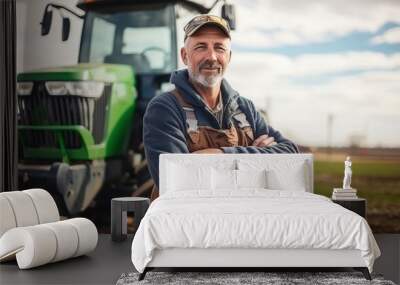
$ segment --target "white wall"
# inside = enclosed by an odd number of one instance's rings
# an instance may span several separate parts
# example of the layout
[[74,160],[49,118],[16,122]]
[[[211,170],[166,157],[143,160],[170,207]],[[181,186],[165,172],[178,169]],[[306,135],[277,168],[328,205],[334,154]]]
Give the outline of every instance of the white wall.
[[71,21],[70,36],[68,41],[62,42],[61,37],[62,19],[59,12],[53,8],[53,18],[50,33],[46,36],[41,36],[41,27],[40,23],[43,15],[46,4],[50,2],[59,3],[81,14],[83,12],[76,7],[77,0],[62,1],[34,0],[16,0],[17,20],[17,72],[25,71],[39,68],[75,64],[78,60],[79,46],[83,21],[68,13],[63,11],[64,15],[69,17]]

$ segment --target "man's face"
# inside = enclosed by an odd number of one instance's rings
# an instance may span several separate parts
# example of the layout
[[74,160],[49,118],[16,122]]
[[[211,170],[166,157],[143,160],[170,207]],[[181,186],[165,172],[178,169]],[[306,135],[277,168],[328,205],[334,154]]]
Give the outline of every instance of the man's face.
[[230,60],[231,55],[230,44],[230,40],[219,28],[212,26],[206,26],[201,28],[193,35],[187,38],[185,42],[185,46],[181,49],[181,54],[183,62],[187,65],[190,78],[200,84],[206,87],[213,87],[220,83],[222,79],[227,66]]

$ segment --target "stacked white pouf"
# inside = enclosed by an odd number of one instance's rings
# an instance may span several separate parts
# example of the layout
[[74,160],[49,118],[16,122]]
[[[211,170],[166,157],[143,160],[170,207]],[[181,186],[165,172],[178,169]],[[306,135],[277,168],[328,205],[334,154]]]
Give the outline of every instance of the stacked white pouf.
[[83,218],[76,218],[60,221],[59,213],[54,200],[48,192],[42,189],[29,189],[31,190],[20,191],[4,192],[0,193],[0,262],[16,258],[18,265],[20,269],[26,269],[83,255],[95,249],[98,239],[98,233],[96,227],[90,220]]

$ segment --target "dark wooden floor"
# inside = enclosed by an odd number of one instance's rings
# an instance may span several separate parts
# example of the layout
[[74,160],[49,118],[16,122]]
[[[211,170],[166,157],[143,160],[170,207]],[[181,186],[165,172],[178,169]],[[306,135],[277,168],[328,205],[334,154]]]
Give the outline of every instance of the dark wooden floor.
[[[19,270],[16,262],[11,262],[0,264],[0,285],[17,284],[115,284],[121,274],[125,272],[133,272],[134,268],[131,262],[130,253],[132,237],[124,242],[118,243],[112,242],[109,235],[99,235],[99,242],[96,250],[88,255],[28,270]],[[376,234],[376,239],[382,252],[382,256],[375,262],[374,273],[382,273],[385,278],[393,281],[398,284],[400,280],[400,234]]]
[[116,243],[111,241],[110,235],[100,234],[97,248],[91,253],[86,256],[83,256],[26,270],[19,270],[16,262],[11,262],[0,264],[0,285],[17,284],[115,284],[122,273],[127,272],[131,272],[135,270],[130,257],[132,237],[125,241],[120,243]]
[[379,273],[384,275],[385,279],[392,280],[395,284],[400,284],[400,234],[376,234],[375,237],[381,251],[381,257],[377,259],[374,265],[374,272]]

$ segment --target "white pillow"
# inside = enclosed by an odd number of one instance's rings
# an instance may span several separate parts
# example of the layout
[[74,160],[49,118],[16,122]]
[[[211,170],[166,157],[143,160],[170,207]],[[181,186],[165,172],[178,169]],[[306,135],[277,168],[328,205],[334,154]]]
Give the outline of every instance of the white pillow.
[[244,160],[240,159],[238,162],[238,167],[240,170],[257,171],[261,169],[266,169],[266,174],[267,188],[273,190],[283,190],[302,191],[306,191],[306,164],[304,160],[290,160],[286,159],[264,160],[259,159],[249,160]]
[[222,189],[227,190],[237,190],[241,188],[267,188],[267,179],[266,170],[236,170],[222,169],[218,169],[212,168],[212,186],[214,190]]
[[267,188],[267,173],[266,169],[262,169],[264,170],[236,170],[237,187],[238,189],[243,188]]
[[279,190],[301,191],[306,192],[306,184],[305,171],[306,171],[304,162],[290,162],[286,161],[275,165],[273,169],[269,169],[267,172],[268,189]]
[[167,186],[169,191],[181,191],[197,189],[211,189],[211,166],[197,166],[173,163],[169,163],[168,167],[169,167],[168,171],[169,175],[167,182]]
[[221,189],[230,190],[236,190],[237,186],[236,180],[236,170],[228,169],[218,169],[213,167],[212,170],[212,189],[215,190]]

